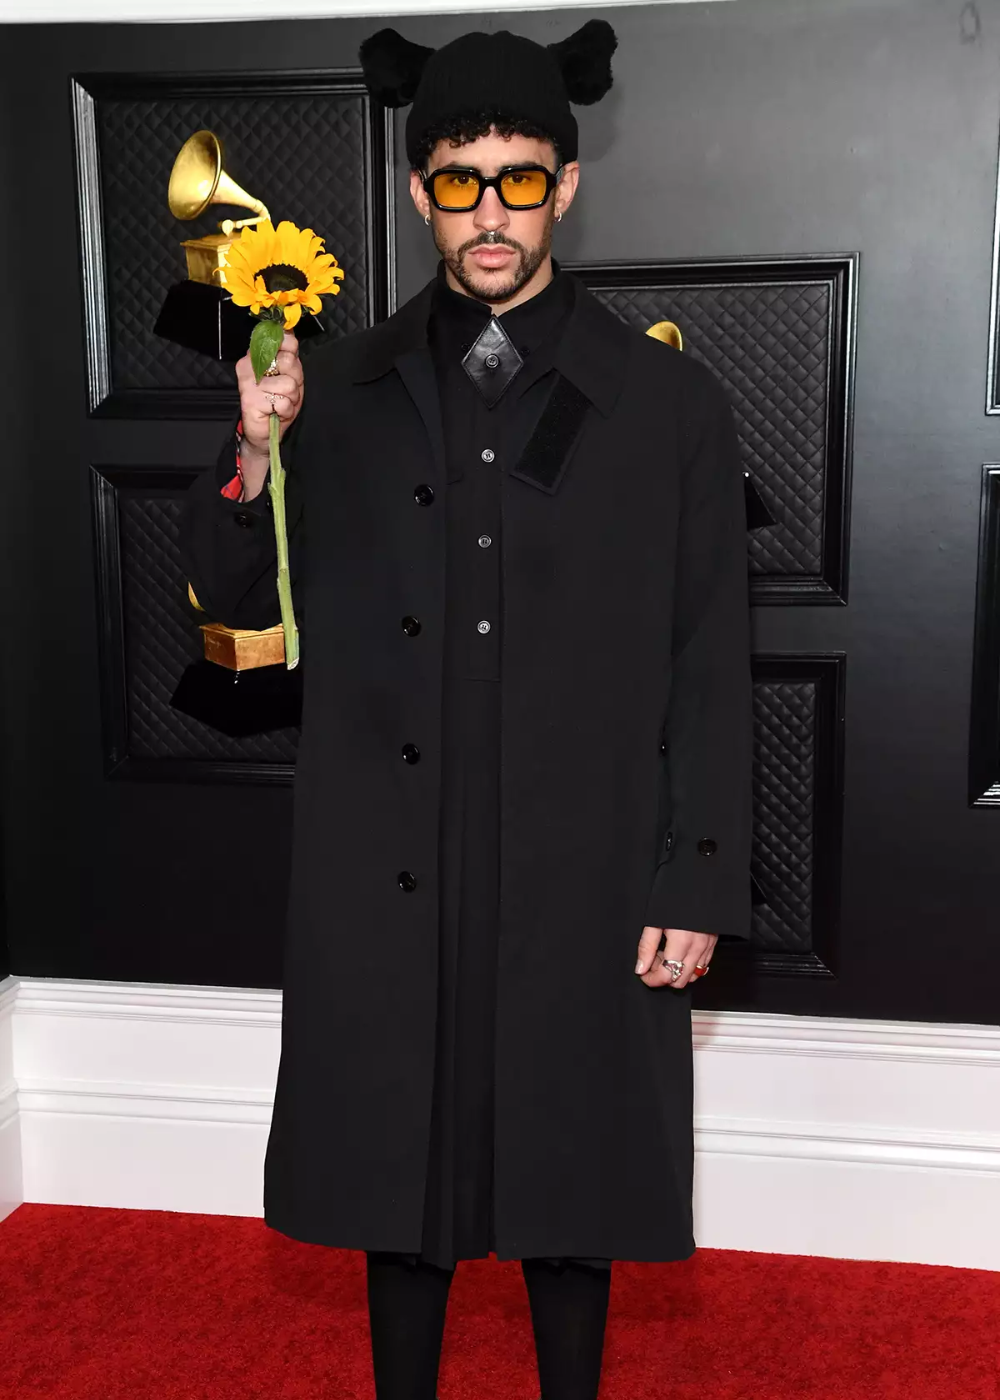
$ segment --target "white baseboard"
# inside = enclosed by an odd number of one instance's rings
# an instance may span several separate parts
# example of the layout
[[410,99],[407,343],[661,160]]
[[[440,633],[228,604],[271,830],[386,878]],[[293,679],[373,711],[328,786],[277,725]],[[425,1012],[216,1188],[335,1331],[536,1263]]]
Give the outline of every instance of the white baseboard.
[[22,1158],[16,1083],[14,1079],[13,1058],[13,1011],[16,995],[16,983],[14,978],[0,979],[0,1221],[23,1201]]
[[[696,1014],[696,1238],[702,1246],[1000,1269],[1000,1028],[701,1011]],[[261,1172],[280,1044],[280,993],[250,990],[24,979],[0,986],[0,1202],[35,1201],[260,1216]],[[5,1026],[10,1064],[4,1071]],[[13,1079],[16,1095],[2,1089]]]

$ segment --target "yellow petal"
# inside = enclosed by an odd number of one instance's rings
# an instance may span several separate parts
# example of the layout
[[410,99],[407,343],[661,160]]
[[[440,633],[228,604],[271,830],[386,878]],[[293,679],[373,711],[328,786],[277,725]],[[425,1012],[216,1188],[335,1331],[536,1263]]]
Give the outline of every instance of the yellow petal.
[[260,306],[270,307],[275,305],[274,294],[267,290],[266,286],[262,278],[258,276],[254,282],[254,295],[256,303]]
[[297,324],[301,316],[301,306],[297,304],[292,304],[285,307],[284,313],[285,319],[285,329],[290,330]]
[[319,295],[314,294],[312,295],[305,295],[303,303],[304,307],[313,314],[318,314],[322,309],[322,302]]
[[279,223],[276,233],[275,246],[277,254],[275,261],[287,262],[293,253],[297,231],[296,226],[288,220],[284,220]]

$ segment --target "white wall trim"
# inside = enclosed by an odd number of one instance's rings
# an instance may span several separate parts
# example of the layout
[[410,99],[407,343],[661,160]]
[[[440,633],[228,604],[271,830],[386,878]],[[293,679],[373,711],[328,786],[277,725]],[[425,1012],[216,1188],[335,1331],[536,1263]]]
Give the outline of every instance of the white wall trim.
[[[737,1012],[698,1012],[694,1018],[696,1074],[696,1238],[704,1246],[1000,1268],[1000,1027],[803,1017]],[[280,1045],[281,997],[276,991],[36,979],[0,982],[0,1199],[260,1215],[261,1173]],[[15,1178],[9,1147],[16,1139],[19,1155]]]
[[[470,13],[469,0],[0,0],[0,22],[38,23],[43,22],[105,22],[192,23],[214,21],[257,21],[339,17],[400,17],[431,14]],[[693,0],[490,0],[482,7],[486,12],[573,9],[641,4],[689,3]]]
[[0,1221],[23,1201],[21,1150],[17,1090],[13,1067],[13,1014],[18,986],[14,978],[0,979]]

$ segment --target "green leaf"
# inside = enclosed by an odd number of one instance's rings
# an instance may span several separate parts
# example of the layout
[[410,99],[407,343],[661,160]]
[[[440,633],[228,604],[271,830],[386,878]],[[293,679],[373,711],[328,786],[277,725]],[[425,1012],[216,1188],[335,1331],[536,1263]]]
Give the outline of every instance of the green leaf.
[[271,365],[280,347],[284,332],[283,321],[268,320],[259,320],[251,336],[250,347],[251,364],[258,384]]

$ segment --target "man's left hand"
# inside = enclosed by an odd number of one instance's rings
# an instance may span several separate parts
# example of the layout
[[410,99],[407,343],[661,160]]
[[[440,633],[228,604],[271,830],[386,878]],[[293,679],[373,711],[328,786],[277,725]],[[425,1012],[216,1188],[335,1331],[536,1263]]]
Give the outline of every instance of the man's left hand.
[[[708,966],[719,936],[687,930],[646,926],[643,930],[638,947],[638,959],[635,971],[646,985],[652,987],[670,986],[676,989],[683,988],[692,978],[695,965]],[[665,964],[668,959],[684,962],[683,973],[672,981],[671,970]],[[666,945],[662,953],[656,952],[665,933]]]

